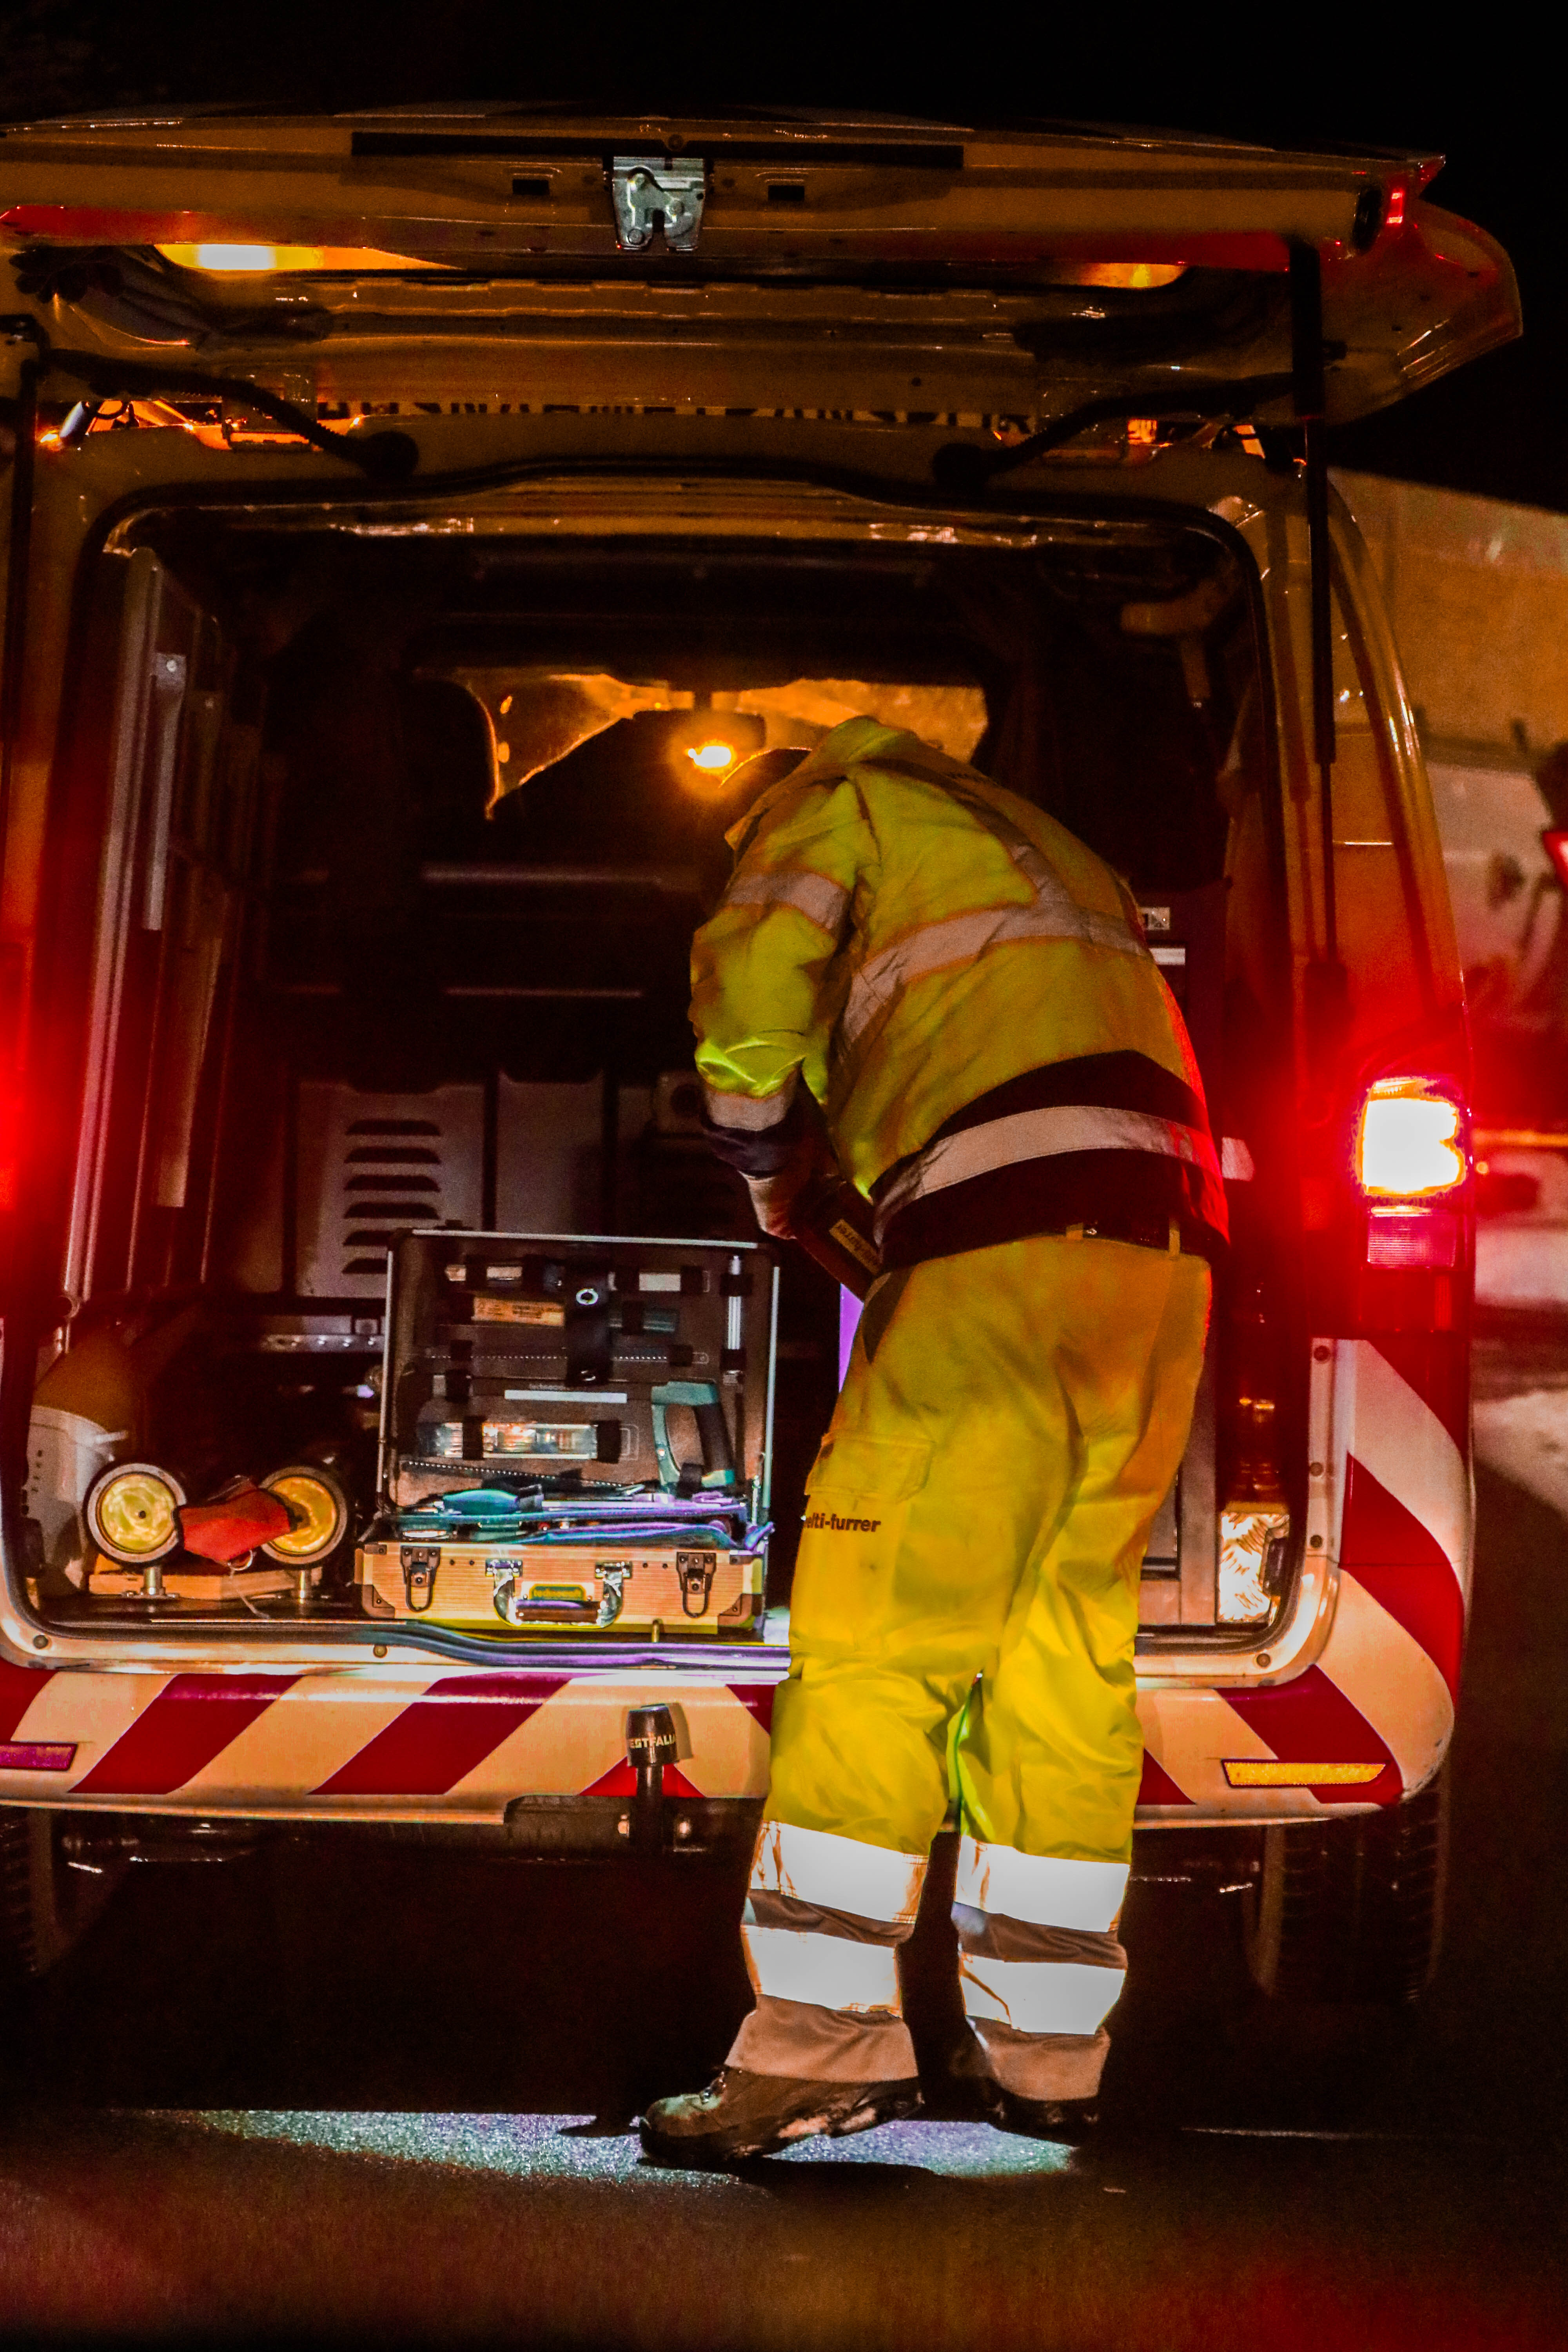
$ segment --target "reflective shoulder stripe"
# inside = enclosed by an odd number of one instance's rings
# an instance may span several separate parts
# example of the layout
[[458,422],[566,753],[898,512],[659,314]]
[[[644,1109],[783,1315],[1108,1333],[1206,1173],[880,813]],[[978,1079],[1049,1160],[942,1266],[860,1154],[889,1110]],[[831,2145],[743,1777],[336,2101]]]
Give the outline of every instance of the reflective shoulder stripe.
[[911,982],[971,960],[990,946],[1028,940],[1068,941],[1107,948],[1124,954],[1146,956],[1147,950],[1121,920],[1078,907],[1058,885],[1049,892],[1040,892],[1031,904],[975,910],[919,928],[869,959],[854,979],[842,1018],[841,1032],[845,1046],[852,1046],[883,1004]]
[[954,1900],[958,1905],[1040,1926],[1101,1933],[1109,1932],[1121,1911],[1129,1877],[1128,1864],[1026,1854],[1013,1847],[982,1842],[965,1834],[960,1842]]
[[910,775],[941,790],[999,843],[1033,892],[1033,905],[976,909],[920,927],[868,960],[852,984],[840,1025],[841,1046],[851,1048],[880,1007],[901,987],[940,970],[967,961],[989,946],[1032,939],[1099,946],[1134,956],[1147,956],[1147,946],[1123,913],[1108,914],[1082,906],[1073,897],[1046,854],[1014,821],[958,776],[916,759],[871,757],[866,766]]
[[754,1988],[761,1994],[839,2011],[900,2011],[896,1946],[864,1943],[823,1934],[742,1925],[742,1936]]
[[708,1119],[713,1127],[759,1134],[784,1121],[796,1092],[797,1073],[792,1070],[784,1086],[773,1094],[760,1097],[720,1091],[705,1085],[704,1095]]
[[730,886],[721,904],[724,907],[749,905],[790,907],[833,936],[837,935],[851,897],[848,889],[830,876],[802,868],[773,868],[742,875]]
[[910,1854],[835,1834],[770,1821],[762,1826],[750,1882],[751,1888],[790,1896],[820,1907],[881,1920],[914,1920],[928,1863],[924,1854]]
[[[1047,854],[1014,820],[994,805],[964,778],[915,760],[888,760],[881,762],[868,761],[868,765],[879,764],[895,773],[905,773],[930,783],[945,793],[1002,845],[1039,897],[1063,897],[1076,908]],[[1077,908],[1090,920],[1133,931],[1135,945],[1142,946],[1141,927],[1127,920],[1125,912],[1116,917],[1094,915],[1088,909]],[[1117,881],[1117,891],[1125,909],[1134,905],[1124,885]]]
[[1153,1153],[1199,1166],[1218,1178],[1218,1165],[1211,1138],[1197,1129],[1146,1113],[1086,1105],[1057,1107],[1016,1113],[946,1137],[918,1155],[879,1201],[878,1229],[879,1234],[895,1213],[911,1202],[1003,1167],[1073,1153],[1110,1150]]
[[1095,2034],[1121,1992],[1125,1976],[1121,1970],[1075,1963],[1005,1961],[961,1954],[960,1969],[966,2016],[1004,2024],[1023,2034]]

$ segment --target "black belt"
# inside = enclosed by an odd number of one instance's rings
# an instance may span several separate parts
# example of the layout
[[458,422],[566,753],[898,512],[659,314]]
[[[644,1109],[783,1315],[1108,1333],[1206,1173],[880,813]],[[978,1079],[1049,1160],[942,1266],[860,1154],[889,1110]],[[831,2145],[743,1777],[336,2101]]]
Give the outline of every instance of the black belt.
[[1216,1263],[1226,1249],[1226,1237],[1209,1218],[1197,1213],[1190,1180],[1196,1172],[1206,1193],[1213,1181],[1170,1157],[1130,1150],[1104,1150],[1006,1165],[911,1201],[888,1220],[881,1236],[881,1259],[889,1269],[1037,1235],[1078,1235],[1120,1240],[1168,1254],[1172,1224],[1177,1228],[1182,1251]]
[[1088,1234],[1168,1252],[1173,1221],[1184,1252],[1214,1261],[1225,1251],[1228,1224],[1223,1186],[1210,1153],[1200,1161],[1122,1143],[1098,1145],[985,1167],[937,1189],[900,1199],[899,1190],[917,1160],[948,1138],[980,1129],[1014,1113],[1073,1105],[1143,1113],[1193,1130],[1194,1138],[1208,1139],[1206,1114],[1201,1096],[1142,1053],[1128,1050],[1076,1057],[1026,1072],[983,1094],[945,1120],[923,1147],[883,1172],[872,1189],[884,1265],[890,1268],[1039,1234]]
[[1176,1228],[1180,1254],[1203,1256],[1212,1262],[1224,1245],[1212,1230],[1198,1220],[1183,1216],[1101,1215],[1082,1224],[1053,1225],[1040,1229],[1046,1236],[1114,1240],[1171,1255],[1171,1229]]

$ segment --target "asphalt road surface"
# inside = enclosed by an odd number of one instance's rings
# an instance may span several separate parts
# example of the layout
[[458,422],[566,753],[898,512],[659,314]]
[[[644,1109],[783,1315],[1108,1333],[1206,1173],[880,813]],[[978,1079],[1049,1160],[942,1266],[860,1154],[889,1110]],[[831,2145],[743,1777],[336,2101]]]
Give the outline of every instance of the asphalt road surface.
[[[740,1881],[704,1864],[539,1865],[306,1837],[217,1866],[136,1870],[88,1940],[53,1977],[9,2003],[0,2041],[0,2333],[39,2337],[468,2339],[672,2351],[713,2347],[1151,2352],[1559,2347],[1567,2343],[1563,2038],[1568,2032],[1568,1525],[1510,1436],[1510,1399],[1568,1455],[1568,1358],[1555,1341],[1481,1352],[1482,1447],[1513,1475],[1481,1467],[1478,1583],[1455,1762],[1450,1937],[1436,1988],[1412,2013],[1283,2007],[1251,1991],[1229,1899],[1144,1883],[1128,1903],[1132,1984],[1117,2018],[1101,2141],[1074,2153],[941,2116],[799,2151],[725,2179],[647,2167],[626,2126],[645,2098],[707,2079],[747,1999],[732,1927]],[[940,1919],[922,1926],[931,2030],[942,1963]]]

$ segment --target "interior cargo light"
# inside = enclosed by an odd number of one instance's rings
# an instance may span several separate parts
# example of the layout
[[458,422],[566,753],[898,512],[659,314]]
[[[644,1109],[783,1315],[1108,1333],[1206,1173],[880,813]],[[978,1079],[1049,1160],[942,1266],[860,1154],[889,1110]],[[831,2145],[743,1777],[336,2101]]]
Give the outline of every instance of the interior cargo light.
[[736,750],[730,743],[715,739],[689,748],[687,756],[699,770],[708,774],[718,775],[735,764]]
[[1463,1134],[1464,1110],[1455,1098],[1422,1078],[1379,1081],[1365,1097],[1358,1123],[1355,1148],[1355,1178],[1363,1192],[1379,1198],[1412,1200],[1449,1192],[1466,1181],[1469,1167]]
[[721,801],[728,795],[735,774],[752,754],[763,751],[769,730],[768,719],[759,712],[739,712],[731,707],[734,698],[727,695],[716,709],[708,692],[694,688],[690,709],[667,709],[655,722],[663,732],[668,766],[682,791],[700,800]]
[[743,746],[720,736],[704,736],[695,741],[688,740],[682,748],[683,755],[674,762],[683,790],[699,800],[721,801],[730,789],[731,779],[745,753]]

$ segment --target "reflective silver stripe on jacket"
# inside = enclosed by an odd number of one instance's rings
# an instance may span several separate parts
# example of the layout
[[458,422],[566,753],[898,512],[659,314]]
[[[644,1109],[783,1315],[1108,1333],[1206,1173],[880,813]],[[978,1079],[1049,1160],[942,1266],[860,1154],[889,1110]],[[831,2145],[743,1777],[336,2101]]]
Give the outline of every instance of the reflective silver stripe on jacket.
[[935,971],[967,962],[990,945],[1026,940],[1070,940],[1142,957],[1149,951],[1121,919],[1079,907],[1043,863],[1037,877],[1019,858],[1019,866],[1037,888],[1033,904],[977,909],[920,927],[871,958],[853,980],[840,1024],[841,1045],[849,1048],[900,989]]
[[1143,957],[1148,949],[1122,917],[1104,915],[1078,904],[1041,850],[1009,817],[946,771],[911,761],[870,760],[868,764],[910,775],[942,790],[997,840],[1035,893],[1032,906],[982,908],[921,927],[871,958],[853,981],[839,1026],[839,1050],[851,1048],[877,1013],[900,988],[932,972],[967,961],[988,946],[1031,939],[1074,941]]
[[1202,1167],[1218,1178],[1218,1164],[1211,1139],[1201,1130],[1147,1113],[1090,1106],[1066,1105],[1026,1110],[988,1121],[933,1142],[899,1176],[878,1203],[876,1229],[879,1244],[894,1214],[916,1200],[1002,1167],[1081,1151],[1120,1150],[1160,1154]]
[[743,905],[788,906],[836,938],[849,903],[850,891],[829,876],[807,869],[784,868],[750,873],[738,877],[723,896],[723,907]]
[[783,1088],[771,1095],[760,1097],[720,1091],[705,1085],[704,1093],[709,1121],[716,1127],[753,1133],[763,1132],[783,1121],[795,1095],[798,1073],[791,1071]]

